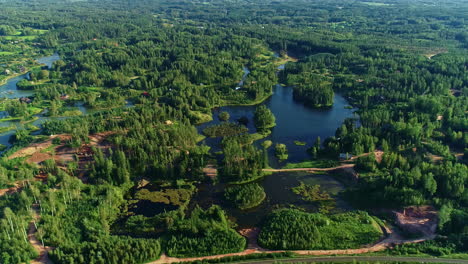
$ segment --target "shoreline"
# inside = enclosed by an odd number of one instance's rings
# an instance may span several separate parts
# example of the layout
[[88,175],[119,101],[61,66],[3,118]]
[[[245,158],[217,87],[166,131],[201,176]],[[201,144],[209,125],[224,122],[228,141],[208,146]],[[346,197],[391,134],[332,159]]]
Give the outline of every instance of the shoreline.
[[0,83],[0,90],[2,85],[3,86],[7,84],[10,80],[15,78],[21,76],[25,75],[29,73],[29,70],[24,73],[18,73],[10,75],[7,75],[7,78],[1,80]]
[[7,84],[8,81],[14,78],[30,73],[30,71],[36,67],[40,67],[45,66],[47,65],[44,63],[39,63],[39,61],[37,60],[44,58],[49,57],[55,54],[56,52],[51,53],[53,54],[47,55],[43,55],[42,57],[38,58],[31,58],[37,65],[32,66],[31,68],[26,68],[25,66],[25,72],[23,73],[18,73],[9,75],[5,75],[8,76],[4,79],[0,80],[0,87],[6,84]]
[[[225,100],[225,104],[220,104],[215,106],[210,109],[211,114],[211,118],[212,117],[212,113],[214,109],[224,107],[246,106],[255,106],[259,105],[263,103],[271,97],[273,96],[273,89],[272,87],[272,91],[263,97],[257,100],[247,103],[236,103],[226,102]],[[291,62],[295,63],[295,62],[299,61],[299,59],[294,57],[292,57],[286,54],[284,57],[277,57],[278,60],[272,62],[277,68],[287,64],[287,63]],[[195,126],[198,126],[209,122],[213,120],[213,118],[209,120],[204,122],[196,123]],[[276,85],[286,86],[279,82]],[[284,70],[279,68],[277,72]]]

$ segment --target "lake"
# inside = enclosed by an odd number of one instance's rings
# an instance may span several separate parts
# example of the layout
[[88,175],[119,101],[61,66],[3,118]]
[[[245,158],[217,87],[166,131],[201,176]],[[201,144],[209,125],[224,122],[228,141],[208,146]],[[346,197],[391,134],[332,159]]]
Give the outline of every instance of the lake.
[[[294,101],[292,88],[283,86],[278,84],[273,89],[273,95],[263,103],[272,111],[276,118],[276,127],[272,129],[272,133],[264,139],[254,143],[259,146],[264,140],[271,140],[274,144],[278,143],[282,143],[287,145],[289,156],[288,160],[280,163],[274,156],[274,147],[269,148],[270,165],[277,168],[287,162],[298,162],[306,160],[310,158],[306,150],[313,145],[317,137],[320,137],[322,141],[327,137],[334,136],[337,128],[340,127],[346,118],[358,118],[354,113],[355,109],[348,109],[349,104],[343,96],[335,94],[333,107],[324,109],[315,109],[305,106],[301,103]],[[207,127],[221,123],[218,117],[219,113],[225,111],[230,114],[230,121],[234,122],[241,117],[246,117],[250,120],[247,125],[250,134],[256,132],[253,122],[254,112],[257,106],[225,106],[213,110],[213,121],[202,124],[197,127],[200,133]],[[220,138],[206,138],[203,142],[212,148],[214,152],[220,151]],[[297,146],[293,141],[302,141],[308,143],[304,146]]]

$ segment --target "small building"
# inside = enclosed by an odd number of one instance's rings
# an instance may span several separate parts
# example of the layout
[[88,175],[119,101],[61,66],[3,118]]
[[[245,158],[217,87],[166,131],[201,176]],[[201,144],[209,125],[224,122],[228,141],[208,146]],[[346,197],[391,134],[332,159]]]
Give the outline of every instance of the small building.
[[4,74],[6,75],[10,75],[11,73],[12,72],[8,69],[5,69]]
[[348,160],[352,158],[352,155],[347,153],[340,153],[339,155],[339,159],[342,160]]
[[69,95],[64,93],[65,94],[61,94],[60,99],[61,100],[68,100],[69,99]]

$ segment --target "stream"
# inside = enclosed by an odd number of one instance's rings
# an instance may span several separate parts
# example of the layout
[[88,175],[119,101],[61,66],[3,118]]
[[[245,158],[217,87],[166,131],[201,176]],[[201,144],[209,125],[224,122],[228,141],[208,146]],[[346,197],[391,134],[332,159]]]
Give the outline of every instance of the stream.
[[[14,99],[24,97],[30,97],[34,95],[34,90],[21,90],[17,89],[17,83],[20,81],[29,77],[29,72],[24,74],[16,77],[9,80],[3,85],[0,86],[0,98]],[[48,68],[51,68],[54,62],[60,59],[59,55],[56,52],[55,54],[37,59],[37,62],[44,65]],[[9,142],[10,137],[15,134],[15,130],[11,130],[0,134],[0,144],[4,145],[8,147],[12,145]],[[29,124],[40,127],[42,123],[49,119],[49,117],[44,116],[44,112],[34,116],[38,118]],[[21,124],[20,119],[0,122],[0,127],[20,126]],[[0,112],[0,118],[4,118],[8,116],[6,112],[2,111],[4,112]]]

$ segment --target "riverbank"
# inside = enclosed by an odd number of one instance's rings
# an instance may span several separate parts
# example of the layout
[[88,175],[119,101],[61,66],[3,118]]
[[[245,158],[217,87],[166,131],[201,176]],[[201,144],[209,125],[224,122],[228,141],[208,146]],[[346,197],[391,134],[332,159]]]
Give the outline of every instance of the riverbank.
[[[0,87],[6,84],[10,80],[20,76],[26,75],[32,71],[32,70],[37,69],[43,67],[40,65],[44,65],[49,66],[44,63],[40,63],[37,58],[35,61],[39,63],[39,65],[31,67],[32,68],[25,68],[23,73],[17,73],[6,75],[6,78],[0,80]],[[54,55],[49,55],[52,56]],[[40,59],[42,59],[41,57]]]
[[[200,134],[207,127],[220,124],[222,122],[215,117],[222,112],[229,112],[231,122],[241,119],[249,120],[246,125],[253,138],[257,147],[262,148],[260,143],[264,140],[269,140],[275,143],[286,144],[289,156],[287,160],[280,162],[276,160],[274,147],[267,149],[270,166],[276,168],[280,168],[286,165],[286,163],[297,163],[307,161],[311,158],[306,149],[311,148],[319,136],[322,140],[335,135],[336,129],[340,127],[346,119],[355,117],[354,113],[355,109],[344,108],[349,104],[346,99],[338,94],[335,94],[335,105],[329,109],[314,109],[307,107],[293,99],[293,92],[291,88],[277,85],[273,88],[273,94],[261,103],[267,106],[272,112],[276,118],[276,126],[271,129],[271,134],[267,135],[256,135],[257,132],[253,120],[256,107],[252,105],[234,106],[226,106],[214,109],[211,114],[212,120],[205,123],[198,124],[197,128]],[[203,142],[212,148],[214,152],[221,151],[220,144],[222,140],[214,138],[207,138]],[[300,141],[303,144],[295,144]]]

